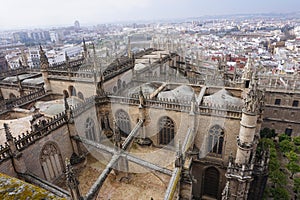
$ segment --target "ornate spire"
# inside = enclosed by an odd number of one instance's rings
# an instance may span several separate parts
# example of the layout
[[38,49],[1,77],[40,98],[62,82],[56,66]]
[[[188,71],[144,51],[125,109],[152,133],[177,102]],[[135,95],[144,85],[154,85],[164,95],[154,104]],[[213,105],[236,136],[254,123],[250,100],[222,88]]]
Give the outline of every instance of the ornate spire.
[[28,60],[26,55],[24,51],[24,49],[22,49],[21,52],[22,61],[24,65],[24,67],[28,67]]
[[178,142],[176,153],[175,167],[182,167],[183,163],[183,159],[182,148],[180,140]]
[[94,69],[94,74],[97,70],[97,65],[96,52],[94,43],[92,43],[93,53],[93,63],[94,67],[93,65]]
[[139,108],[140,108],[144,107],[145,103],[145,99],[142,89],[142,87],[140,87],[139,94],[139,104],[140,102]]
[[66,51],[65,52],[65,59],[68,63],[70,59]]
[[66,165],[66,173],[67,185],[71,188],[75,188],[79,183],[79,182],[75,176],[75,173],[74,173],[72,165],[70,163],[69,159],[66,159],[65,163]]
[[84,37],[83,40],[83,48],[84,52],[87,52],[87,49]]
[[131,58],[131,48],[130,35],[128,38],[128,52],[127,53],[129,58]]
[[23,88],[21,80],[20,81],[18,74],[17,77],[17,82],[19,91],[21,96],[23,95]]
[[70,60],[69,55],[68,57],[66,50],[65,53],[65,59],[67,68],[71,67],[70,66]]
[[41,44],[40,46],[40,53],[39,51],[40,57],[40,65],[42,69],[47,69],[49,65],[48,59],[45,52],[42,48]]
[[65,110],[69,110],[70,109],[67,99],[66,95],[64,95],[64,102]]
[[88,51],[87,48],[84,37],[83,40],[83,52],[84,50],[83,55],[84,59],[87,59],[88,55]]
[[74,173],[72,165],[70,163],[69,159],[66,159],[65,163],[66,165],[66,184],[69,188],[71,195],[71,199],[75,200],[79,200],[84,199],[81,196],[79,189],[79,182]]
[[18,60],[19,64],[19,67],[23,67],[23,65],[21,59]]
[[191,100],[191,102],[190,115],[194,115],[195,114],[196,104],[196,96],[194,93]]
[[[103,87],[104,79],[104,77],[102,73],[101,68],[99,74],[100,75],[100,79],[99,82],[97,82],[96,90],[96,94],[99,96],[103,96],[105,95],[105,91]],[[95,73],[96,75],[96,72]]]
[[5,130],[6,140],[9,141],[13,141],[13,137],[11,133],[10,129],[7,123],[4,123],[3,125]]
[[250,57],[249,57],[247,62],[243,70],[242,79],[245,80],[250,80],[252,76],[253,70],[253,59]]
[[251,83],[250,90],[249,90],[244,98],[244,106],[243,110],[250,113],[256,113],[261,110],[263,105],[264,91],[258,89],[258,81],[257,74],[255,74],[254,78],[253,78]]
[[114,139],[115,145],[116,147],[120,147],[121,143],[121,137],[120,130],[117,124],[116,120],[113,121],[114,131]]

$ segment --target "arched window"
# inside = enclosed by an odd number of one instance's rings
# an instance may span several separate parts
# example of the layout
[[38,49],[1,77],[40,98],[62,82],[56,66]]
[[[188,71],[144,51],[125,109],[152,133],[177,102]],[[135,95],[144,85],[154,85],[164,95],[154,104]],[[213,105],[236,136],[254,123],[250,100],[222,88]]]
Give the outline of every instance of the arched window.
[[224,132],[222,128],[218,125],[214,125],[214,126],[210,128],[209,132],[208,149],[209,152],[218,154],[222,154],[223,149],[224,137]]
[[61,155],[58,147],[53,143],[47,143],[43,148],[40,154],[40,160],[42,168],[43,171],[46,178],[46,180],[51,181],[55,180],[57,178],[61,175],[63,174],[62,161]]
[[78,92],[78,98],[82,100],[84,100],[84,96],[83,96],[82,92]]
[[121,89],[122,80],[121,82],[120,78],[117,82],[117,85],[118,89]]
[[9,94],[9,99],[15,99],[16,97],[16,95],[12,93]]
[[218,170],[214,167],[210,167],[205,170],[203,185],[203,192],[204,196],[207,196],[216,199],[218,199],[219,181],[220,174]]
[[76,91],[75,87],[71,85],[70,87],[69,85],[68,91],[69,89],[69,94],[72,96],[76,96]]
[[128,135],[131,131],[130,120],[128,115],[125,111],[121,110],[118,110],[116,113],[117,126],[119,127],[121,134],[126,135]]
[[166,116],[164,117],[162,117],[159,121],[159,144],[167,145],[170,144],[170,145],[174,146],[175,128],[175,127],[174,123],[172,119]]
[[95,124],[93,119],[89,118],[86,121],[85,126],[85,130],[86,138],[90,140],[96,141],[95,130]]

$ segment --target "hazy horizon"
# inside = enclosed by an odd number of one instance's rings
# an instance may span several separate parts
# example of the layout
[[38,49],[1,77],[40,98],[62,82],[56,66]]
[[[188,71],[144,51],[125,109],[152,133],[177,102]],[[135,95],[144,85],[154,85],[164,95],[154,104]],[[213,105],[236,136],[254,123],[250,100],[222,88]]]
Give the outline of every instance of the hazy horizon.
[[88,0],[84,2],[77,0],[66,0],[62,1],[56,0],[49,1],[29,0],[6,0],[2,5],[0,9],[0,29],[38,28],[54,26],[72,26],[77,19],[81,25],[88,25],[129,21],[145,21],[170,19],[179,19],[197,17],[208,15],[252,14],[265,13],[282,13],[295,12],[300,10],[300,0],[254,0],[250,1],[232,0],[212,0],[208,1],[200,0],[122,0],[102,1],[104,0]]

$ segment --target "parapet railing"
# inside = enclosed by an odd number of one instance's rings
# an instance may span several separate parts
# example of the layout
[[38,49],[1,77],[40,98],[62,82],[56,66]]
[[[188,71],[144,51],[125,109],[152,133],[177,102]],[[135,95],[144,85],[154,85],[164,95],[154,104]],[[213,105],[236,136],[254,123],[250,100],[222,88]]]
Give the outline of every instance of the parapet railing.
[[17,106],[21,106],[34,100],[40,99],[41,98],[45,96],[46,94],[45,90],[42,88],[34,92],[31,92],[28,94],[14,99],[6,100],[5,103],[1,103],[0,106],[0,112],[4,112],[12,108]]
[[29,145],[33,144],[35,141],[41,138],[62,126],[67,122],[66,117],[66,113],[64,112],[58,114],[52,118],[48,120],[39,121],[39,123],[35,126],[35,130],[30,132],[23,133],[16,138],[14,138],[14,141],[17,149],[21,151]]
[[10,148],[7,142],[3,145],[5,146],[1,145],[0,146],[0,162],[10,157]]
[[[14,143],[17,150],[20,151],[24,150],[24,149],[30,145],[35,143],[36,141],[45,136],[64,125],[67,121],[65,112],[62,112],[52,118],[48,120],[44,120],[37,122],[39,123],[35,125],[35,130],[28,131],[22,133],[16,137],[13,138]],[[0,162],[10,157],[11,156],[11,152],[9,144],[5,141],[4,146],[0,144]]]

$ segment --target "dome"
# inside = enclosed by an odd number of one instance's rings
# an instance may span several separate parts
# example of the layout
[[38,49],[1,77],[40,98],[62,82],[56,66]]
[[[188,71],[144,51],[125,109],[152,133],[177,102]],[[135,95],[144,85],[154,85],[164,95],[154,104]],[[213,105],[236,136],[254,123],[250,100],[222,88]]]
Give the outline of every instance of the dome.
[[136,65],[135,63],[134,69],[135,71],[139,71],[145,69],[146,67],[147,66],[141,63],[137,63]]
[[194,94],[194,91],[192,87],[185,85],[181,85],[183,86],[176,87],[176,88],[172,90],[159,93],[157,97],[160,98],[164,98],[173,100],[184,101],[191,101],[192,98]]
[[203,97],[203,103],[206,104],[212,104],[225,105],[229,105],[242,106],[243,104],[243,103],[242,99],[235,97],[228,91],[226,89],[222,89],[217,92],[211,95]]

